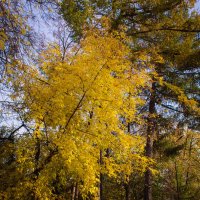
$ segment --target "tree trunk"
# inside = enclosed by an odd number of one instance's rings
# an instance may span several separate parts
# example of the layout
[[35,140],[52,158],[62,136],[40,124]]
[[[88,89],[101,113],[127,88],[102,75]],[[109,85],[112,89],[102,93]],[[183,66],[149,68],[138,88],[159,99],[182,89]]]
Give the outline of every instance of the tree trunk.
[[39,175],[39,162],[41,150],[40,147],[40,140],[37,136],[36,138],[36,142],[35,151],[35,169],[33,173],[35,175],[34,179],[37,180]]
[[[103,200],[103,177],[102,173],[100,173],[100,177],[99,190],[99,200]],[[102,155],[103,157],[102,152],[102,150],[100,150],[100,161],[99,162],[101,166],[103,164],[103,160]]]
[[175,199],[180,200],[180,194],[179,181],[178,173],[178,169],[176,161],[175,162],[175,169],[176,183],[176,195]]
[[126,183],[124,186],[125,190],[125,194],[126,200],[130,200],[130,188],[129,183]]
[[[190,163],[189,162],[186,174],[186,181],[185,182],[186,188],[188,188],[189,176],[190,167]],[[189,160],[191,158],[192,148],[193,139],[191,136],[189,147]]]
[[78,200],[79,194],[78,185],[77,181],[76,183],[72,185],[71,192],[71,200]]
[[75,193],[76,187],[73,183],[71,190],[71,200],[75,200]]
[[75,188],[75,200],[78,200],[79,198],[79,194],[78,183],[76,183]]
[[[103,175],[100,171],[99,180],[100,178],[99,182],[100,180],[99,185],[99,200],[103,200]],[[99,161],[100,166],[103,165],[103,154],[102,150],[100,150]]]
[[[126,200],[130,200],[130,187],[129,182],[128,182],[124,184],[125,194],[125,196]],[[130,135],[131,129],[131,125],[129,121],[127,128],[128,128],[128,132]]]
[[[149,105],[149,114],[148,119],[147,134],[146,145],[145,152],[146,150],[146,155],[148,158],[152,158],[153,154],[153,140],[155,129],[155,116],[156,112],[155,105],[155,92],[156,84],[154,81],[152,84],[150,100]],[[152,200],[152,174],[149,168],[148,167],[145,173],[144,188],[144,200]]]

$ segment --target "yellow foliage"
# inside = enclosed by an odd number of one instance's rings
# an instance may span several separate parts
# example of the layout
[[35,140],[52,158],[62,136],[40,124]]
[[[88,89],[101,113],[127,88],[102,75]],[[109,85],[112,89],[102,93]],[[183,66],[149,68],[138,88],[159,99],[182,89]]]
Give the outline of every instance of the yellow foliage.
[[178,97],[178,101],[181,103],[182,103],[190,109],[195,112],[199,114],[200,114],[200,108],[198,106],[198,102],[196,102],[196,101],[192,99],[188,99],[188,98],[185,94],[183,90],[177,86],[171,84],[163,81],[162,83],[168,88],[175,93]]
[[[97,194],[100,173],[104,173],[111,177],[117,178],[123,174],[125,180],[134,170],[142,174],[150,161],[146,158],[142,156],[144,149],[144,142],[142,138],[138,136],[134,136],[127,133],[126,126],[129,121],[140,121],[139,116],[136,116],[136,107],[144,102],[136,96],[149,80],[148,74],[138,66],[138,63],[132,63],[129,58],[130,51],[126,45],[119,38],[112,34],[103,35],[93,30],[92,32],[88,32],[86,36],[81,42],[79,47],[75,47],[70,50],[66,56],[65,60],[63,63],[61,50],[57,44],[51,44],[40,56],[40,63],[39,68],[22,65],[21,68],[24,72],[20,77],[20,81],[15,80],[15,84],[20,84],[23,89],[23,99],[27,107],[26,118],[31,122],[37,122],[33,140],[38,139],[42,142],[46,140],[48,134],[48,144],[53,148],[57,147],[58,151],[56,155],[52,156],[51,162],[46,165],[39,176],[35,187],[38,198],[53,198],[50,192],[44,188],[48,186],[48,182],[55,178],[55,169],[63,173],[61,177],[71,176],[71,179],[75,182],[79,182],[79,189],[83,195],[88,193]],[[43,150],[43,155],[44,159],[50,154],[47,146]],[[103,164],[99,164],[101,150],[103,153]],[[121,116],[126,120],[126,124],[122,124],[120,120]],[[48,128],[48,131],[45,136],[44,126]],[[108,148],[110,151],[110,155],[105,154]],[[23,155],[19,162],[23,162]],[[44,196],[49,192],[49,196]],[[63,185],[66,181],[67,180],[63,180]]]

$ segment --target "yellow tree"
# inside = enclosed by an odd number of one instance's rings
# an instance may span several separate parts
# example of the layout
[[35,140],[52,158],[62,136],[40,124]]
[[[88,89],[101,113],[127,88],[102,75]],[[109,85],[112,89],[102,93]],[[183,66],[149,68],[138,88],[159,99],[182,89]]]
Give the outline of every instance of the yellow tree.
[[135,121],[142,123],[139,115],[136,115],[137,106],[141,105],[143,102],[137,95],[142,87],[146,86],[150,79],[141,64],[148,57],[142,54],[136,56],[141,58],[141,62],[131,62],[129,58],[133,59],[129,49],[125,44],[127,40],[122,33],[117,32],[112,34],[108,33],[103,28],[100,32],[94,28],[92,31],[86,32],[83,40],[65,53],[65,60],[58,44],[51,44],[40,56],[38,66],[34,67],[23,65],[19,65],[20,71],[16,72],[18,78],[13,78],[13,83],[16,87],[16,93],[12,96],[15,100],[19,95],[25,106],[22,112],[24,120],[32,124],[32,128],[35,130],[31,136],[19,140],[17,159],[20,164],[19,169],[20,173],[25,174],[29,174],[28,179],[23,179],[16,188],[18,195],[25,195],[21,190],[22,186],[28,188],[30,193],[39,199],[46,198],[52,199],[58,197],[68,198],[70,194],[65,191],[69,191],[70,185],[76,184],[83,198],[90,194],[93,199],[98,198],[100,177],[102,173],[117,179],[127,181],[130,174],[134,171],[141,173],[145,171],[146,167],[151,161],[142,156],[144,148],[144,141],[141,136],[131,135],[127,130],[127,123]]

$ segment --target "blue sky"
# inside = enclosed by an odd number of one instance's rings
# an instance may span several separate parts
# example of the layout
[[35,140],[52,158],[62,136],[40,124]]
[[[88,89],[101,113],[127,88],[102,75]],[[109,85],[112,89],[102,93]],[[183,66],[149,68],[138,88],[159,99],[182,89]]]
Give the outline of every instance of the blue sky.
[[[30,21],[30,25],[32,26],[37,33],[42,34],[44,35],[46,42],[53,42],[54,40],[53,36],[53,32],[56,31],[56,26],[58,23],[58,22],[50,20],[48,22],[48,19],[45,23],[44,18],[45,17],[42,17],[41,13],[37,10],[35,10],[36,18],[34,21]],[[200,13],[200,0],[197,0],[197,1],[194,8],[196,10]]]
[[200,10],[200,1],[198,0],[197,1],[197,2],[195,6],[198,10],[199,12]]

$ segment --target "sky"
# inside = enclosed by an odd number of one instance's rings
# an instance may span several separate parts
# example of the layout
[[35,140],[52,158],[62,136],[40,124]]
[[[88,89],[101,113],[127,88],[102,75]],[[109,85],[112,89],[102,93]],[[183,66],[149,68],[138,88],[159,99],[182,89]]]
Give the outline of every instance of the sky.
[[[54,41],[53,32],[56,31],[56,27],[58,23],[58,22],[51,20],[46,20],[45,22],[44,18],[41,13],[37,10],[34,11],[36,16],[35,20],[31,21],[30,20],[30,24],[37,33],[42,34],[47,42],[52,42]],[[197,1],[194,8],[196,10],[200,13],[200,0],[197,0]]]
[[195,7],[200,13],[200,0],[197,0],[197,2],[195,6]]
[[[41,35],[42,35],[43,39],[44,39],[44,43],[52,42],[54,41],[54,37],[53,35],[54,31],[56,31],[57,24],[59,23],[58,21],[48,20],[44,20],[44,16],[42,16],[42,14],[39,10],[34,8],[33,11],[35,15],[35,19],[29,19],[29,22],[28,22],[30,25],[35,31],[37,33]],[[0,101],[9,100],[8,96],[2,93],[0,95]],[[198,11],[200,14],[200,0],[197,0],[197,2],[194,9]],[[8,120],[8,123],[18,124],[19,123],[15,120],[13,120],[13,115],[11,119],[12,120]],[[9,119],[9,114],[8,112],[7,116]],[[4,109],[2,108],[0,106],[0,109]]]

